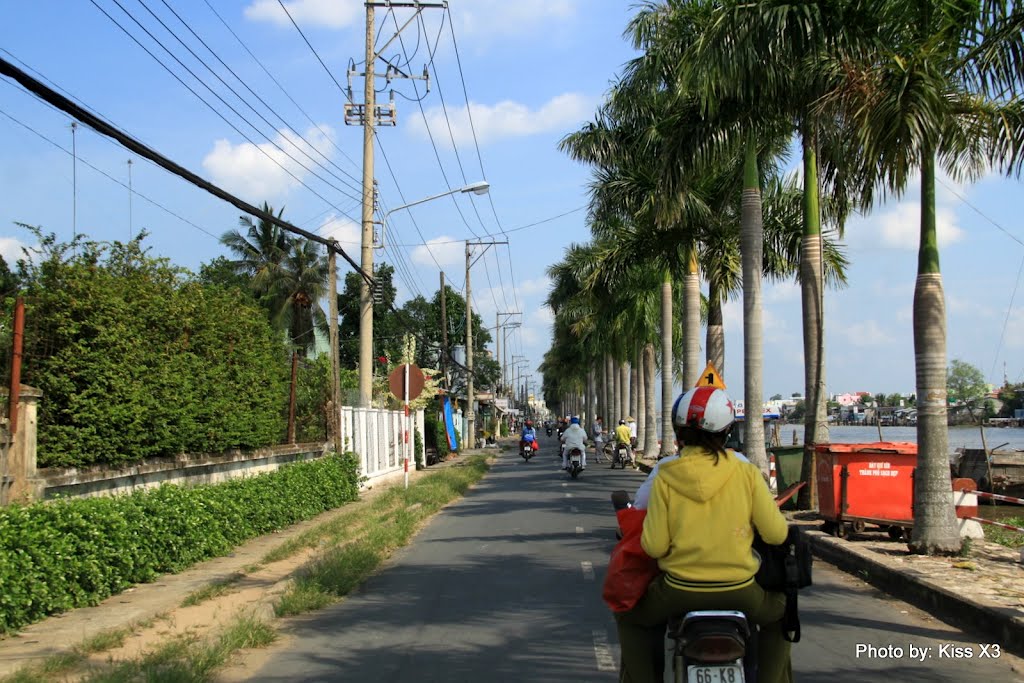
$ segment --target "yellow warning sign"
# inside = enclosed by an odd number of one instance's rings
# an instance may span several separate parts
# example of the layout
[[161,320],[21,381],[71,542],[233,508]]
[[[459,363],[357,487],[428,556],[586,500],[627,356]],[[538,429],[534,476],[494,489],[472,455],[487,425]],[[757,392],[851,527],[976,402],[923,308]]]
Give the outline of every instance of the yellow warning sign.
[[697,387],[710,386],[725,390],[726,386],[717,370],[711,362],[709,362],[704,370],[695,386]]

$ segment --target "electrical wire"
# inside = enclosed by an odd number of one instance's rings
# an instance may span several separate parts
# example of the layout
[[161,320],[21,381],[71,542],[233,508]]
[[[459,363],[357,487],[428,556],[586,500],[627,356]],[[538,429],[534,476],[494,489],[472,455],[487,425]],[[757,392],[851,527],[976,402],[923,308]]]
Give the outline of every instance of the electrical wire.
[[279,4],[293,25],[328,75],[342,94],[347,100],[347,92],[336,79],[307,38],[290,13],[282,0],[278,0]]
[[[89,1],[120,29],[166,70],[188,90],[234,130],[254,147],[297,182],[326,203],[343,213],[336,205],[304,182],[283,165],[276,160],[264,149],[253,141],[218,110],[209,103],[143,44],[94,0]],[[245,119],[210,88],[179,60],[173,54],[168,52],[187,71],[219,99],[240,118]],[[125,11],[127,15],[159,44],[161,43],[129,13]],[[113,0],[123,10],[118,0]],[[355,220],[350,216],[350,220]],[[253,125],[246,121],[251,126]]]
[[[78,161],[124,188],[130,190],[132,194],[141,198],[168,214],[189,225],[199,231],[219,241],[219,237],[188,219],[183,217],[142,193],[129,187],[124,183],[91,163],[78,154]],[[27,124],[19,120],[4,110],[0,109],[0,114],[44,140],[68,155],[72,156],[72,151],[63,146]]]
[[[207,51],[262,105],[283,125],[311,149],[317,152],[324,160],[329,162],[328,158],[290,124],[240,77],[176,11],[168,4],[167,0],[160,0],[163,4]],[[269,126],[276,128],[251,105],[246,98],[243,98],[185,44],[177,34],[171,29],[146,5],[145,0],[137,0],[170,33],[223,84],[237,97],[241,100]],[[352,181],[346,179],[339,176],[321,162],[311,156],[307,151],[288,138],[289,143],[297,150],[304,154],[309,160],[317,165],[347,187],[358,194],[362,192],[355,178],[344,172]],[[330,137],[324,134],[325,138]]]

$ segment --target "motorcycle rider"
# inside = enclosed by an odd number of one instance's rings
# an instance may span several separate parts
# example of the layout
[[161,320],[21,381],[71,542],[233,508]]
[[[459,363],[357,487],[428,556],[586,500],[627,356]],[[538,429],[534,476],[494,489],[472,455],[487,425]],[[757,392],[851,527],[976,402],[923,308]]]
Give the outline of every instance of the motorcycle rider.
[[579,417],[573,416],[570,421],[570,425],[561,436],[562,448],[562,470],[568,470],[568,453],[573,448],[578,448],[582,454],[581,467],[586,470],[586,450],[585,445],[587,438],[586,431],[581,427]]
[[592,426],[592,433],[595,446],[595,458],[597,462],[603,462],[603,456],[604,435],[603,426],[603,418],[599,414],[596,418]]
[[633,463],[633,459],[631,437],[630,429],[625,420],[620,420],[615,431],[616,453],[620,445],[625,445],[627,450],[627,457],[629,458],[631,466]]
[[521,432],[520,439],[520,447],[521,451],[526,447],[533,448],[533,445],[536,440],[536,433],[534,429],[532,419],[527,419]]
[[776,505],[758,467],[726,451],[724,444],[735,419],[734,406],[724,390],[704,385],[678,397],[672,411],[674,432],[682,447],[678,459],[660,461],[657,476],[652,477],[641,541],[644,552],[657,560],[663,574],[651,583],[645,595],[631,611],[616,614],[623,666],[620,681],[627,683],[662,681],[664,672],[664,637],[667,619],[697,610],[739,610],[761,627],[758,646],[759,680],[763,683],[791,683],[790,644],[784,640],[780,624],[785,608],[784,594],[764,591],[753,579],[760,563],[752,550],[754,528],[768,544],[781,544],[787,536],[787,522]]

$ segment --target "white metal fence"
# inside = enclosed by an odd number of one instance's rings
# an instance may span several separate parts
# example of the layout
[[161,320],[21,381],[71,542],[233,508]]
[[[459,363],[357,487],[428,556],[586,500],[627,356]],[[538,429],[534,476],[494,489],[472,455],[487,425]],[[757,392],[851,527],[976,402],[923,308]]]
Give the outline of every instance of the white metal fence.
[[[360,458],[360,474],[370,480],[404,471],[407,457],[410,471],[415,468],[416,456],[414,449],[416,430],[420,435],[420,461],[425,464],[424,429],[424,410],[416,410],[406,419],[403,411],[346,407],[342,407],[340,424],[343,447],[356,453]],[[409,438],[406,444],[406,430]]]

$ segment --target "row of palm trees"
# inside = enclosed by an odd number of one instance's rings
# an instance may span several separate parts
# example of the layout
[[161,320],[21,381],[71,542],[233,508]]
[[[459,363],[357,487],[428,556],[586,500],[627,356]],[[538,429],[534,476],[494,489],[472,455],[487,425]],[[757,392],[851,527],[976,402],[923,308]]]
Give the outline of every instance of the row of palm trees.
[[[706,358],[724,370],[721,304],[742,289],[745,404],[755,416],[762,401],[761,279],[796,277],[801,287],[806,399],[805,445],[827,442],[823,301],[825,283],[843,284],[846,261],[835,243],[850,212],[869,210],[879,197],[902,194],[913,174],[921,175],[921,233],[914,307],[919,449],[912,551],[956,553],[960,541],[951,500],[947,450],[945,308],[935,226],[935,174],[938,167],[958,179],[975,177],[989,169],[1019,176],[1024,155],[1024,107],[1019,96],[1024,79],[1024,10],[1012,0],[662,0],[644,2],[625,33],[642,55],[630,62],[591,123],[562,140],[562,150],[592,167],[589,245],[571,245],[563,261],[550,269],[554,285],[548,302],[556,314],[553,345],[544,362],[545,396],[559,396],[592,415],[638,413],[647,450],[656,442],[653,388],[656,364],[662,373],[662,453],[671,449],[672,379],[692,387],[704,365],[699,348],[701,317],[707,322]],[[746,454],[763,468],[767,464],[761,420],[744,421]],[[614,384],[626,362],[637,366],[637,397],[628,402]],[[796,142],[802,157],[802,181],[780,177],[779,168]],[[807,457],[803,477],[809,481],[814,459]],[[708,296],[701,302],[700,278],[708,282]]]

